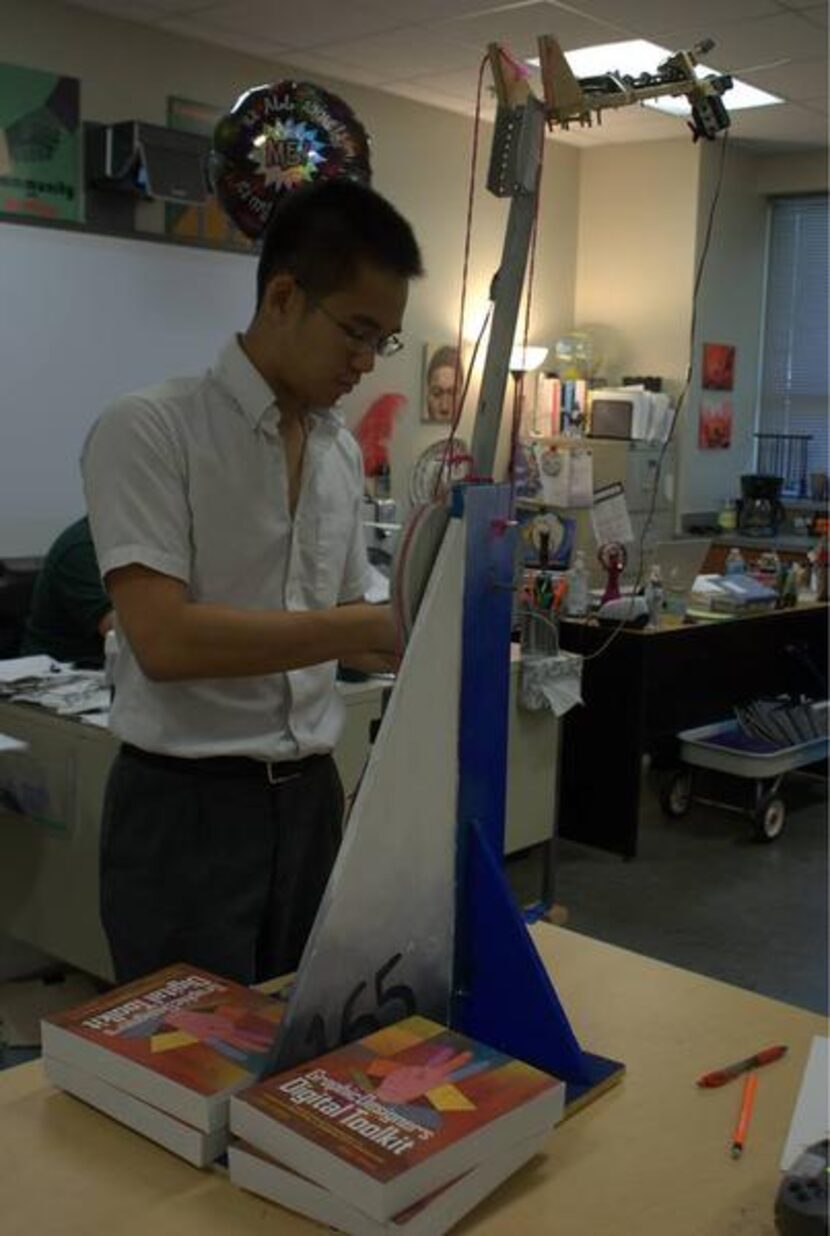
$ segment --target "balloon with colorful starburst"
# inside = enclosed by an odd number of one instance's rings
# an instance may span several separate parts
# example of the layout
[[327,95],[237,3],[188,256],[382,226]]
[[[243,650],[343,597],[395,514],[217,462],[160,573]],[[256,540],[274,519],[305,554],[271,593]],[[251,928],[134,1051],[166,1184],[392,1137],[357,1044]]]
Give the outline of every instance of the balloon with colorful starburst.
[[256,240],[265,228],[276,201],[283,193],[317,180],[346,177],[370,184],[371,176],[368,134],[348,104],[336,95],[309,82],[289,80],[256,87],[244,93],[216,126],[209,166],[212,187],[223,209],[245,235]]

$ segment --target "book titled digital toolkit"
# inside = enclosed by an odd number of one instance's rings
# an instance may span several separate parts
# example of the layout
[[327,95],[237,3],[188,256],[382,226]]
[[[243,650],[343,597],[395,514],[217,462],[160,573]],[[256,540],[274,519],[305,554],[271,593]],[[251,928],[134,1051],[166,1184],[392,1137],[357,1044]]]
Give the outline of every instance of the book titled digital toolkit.
[[203,1167],[227,1151],[231,1180],[243,1188],[356,1236],[398,1232],[413,1236],[439,1236],[542,1149],[564,1108],[565,1086],[560,1080],[442,1025],[414,1015],[286,1071],[265,1078],[286,1002],[189,966],[177,964],[42,1021],[44,1069],[52,1083],[194,1164]]

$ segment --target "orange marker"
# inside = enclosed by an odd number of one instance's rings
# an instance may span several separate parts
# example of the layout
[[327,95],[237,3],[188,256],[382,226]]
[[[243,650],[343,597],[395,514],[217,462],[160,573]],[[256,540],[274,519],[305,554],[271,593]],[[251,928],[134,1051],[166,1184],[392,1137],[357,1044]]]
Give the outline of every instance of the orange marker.
[[747,1076],[744,1084],[740,1109],[737,1124],[733,1136],[731,1152],[733,1158],[739,1158],[743,1152],[752,1113],[753,1105],[758,1083],[758,1075],[751,1071]]
[[715,1071],[706,1074],[697,1080],[697,1086],[705,1088],[715,1088],[723,1085],[748,1070],[758,1068],[778,1060],[783,1057],[787,1050],[786,1046],[778,1045],[761,1050],[750,1057]]

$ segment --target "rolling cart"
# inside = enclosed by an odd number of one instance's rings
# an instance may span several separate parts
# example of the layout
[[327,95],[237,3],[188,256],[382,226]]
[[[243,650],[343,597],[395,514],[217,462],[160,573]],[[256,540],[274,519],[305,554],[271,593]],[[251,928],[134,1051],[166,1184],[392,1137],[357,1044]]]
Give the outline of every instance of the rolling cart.
[[[789,746],[782,746],[746,733],[736,720],[728,720],[681,732],[678,737],[682,767],[668,774],[659,798],[665,814],[675,818],[685,815],[694,800],[749,814],[754,822],[756,839],[765,842],[773,841],[781,835],[786,821],[786,804],[781,792],[782,781],[788,772],[828,759],[828,738],[827,734]],[[748,806],[699,797],[694,792],[695,768],[711,769],[754,783],[754,792]],[[825,709],[829,706],[825,702],[816,706]]]

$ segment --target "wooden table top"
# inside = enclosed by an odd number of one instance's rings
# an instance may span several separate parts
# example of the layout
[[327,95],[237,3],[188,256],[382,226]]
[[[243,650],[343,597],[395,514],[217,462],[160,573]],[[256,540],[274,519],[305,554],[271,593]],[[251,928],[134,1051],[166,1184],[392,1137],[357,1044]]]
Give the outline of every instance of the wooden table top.
[[[621,1084],[563,1123],[552,1136],[545,1155],[521,1171],[454,1229],[460,1234],[528,1236],[550,1232],[552,1236],[774,1236],[773,1203],[780,1180],[778,1166],[813,1034],[827,1034],[825,1018],[555,927],[538,924],[531,931],[582,1046],[625,1061],[628,1072]],[[240,1236],[312,1236],[320,1227],[232,1186],[220,1169],[199,1171],[46,1083],[39,1061],[0,1073],[0,1192],[3,1236],[93,1236],[112,1231],[121,1236]],[[696,1088],[697,1076],[780,1041],[790,1047],[785,1059],[760,1071],[754,1117],[743,1159],[734,1162],[728,1148],[741,1090],[740,1082],[710,1092]]]

